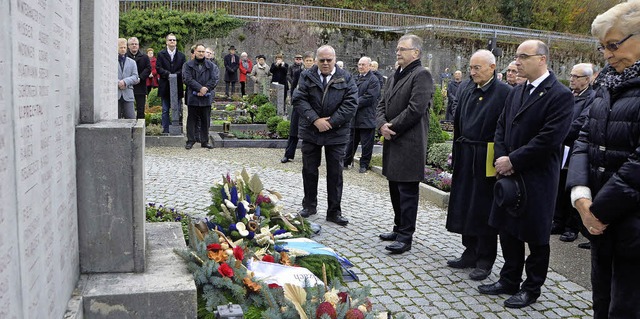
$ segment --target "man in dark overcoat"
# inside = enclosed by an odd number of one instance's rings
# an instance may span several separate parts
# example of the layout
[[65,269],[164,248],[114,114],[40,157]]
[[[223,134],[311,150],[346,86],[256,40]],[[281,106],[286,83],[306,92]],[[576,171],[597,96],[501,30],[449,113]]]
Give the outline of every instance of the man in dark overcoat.
[[493,188],[496,180],[494,176],[487,176],[486,166],[488,143],[493,142],[497,121],[504,108],[504,102],[512,87],[496,79],[496,58],[489,50],[479,50],[470,58],[470,73],[472,80],[458,91],[457,110],[454,117],[454,140],[452,157],[453,173],[446,226],[448,231],[461,234],[464,251],[460,257],[446,262],[451,268],[475,268],[468,276],[473,280],[483,280],[490,274],[497,252],[497,230],[488,224],[493,201]]
[[433,81],[430,72],[421,65],[420,58],[422,51],[422,39],[412,34],[406,34],[399,39],[396,49],[397,62],[399,66],[394,75],[389,78],[385,86],[383,96],[376,110],[376,126],[384,138],[383,149],[383,174],[389,181],[390,196],[394,213],[394,224],[392,232],[380,234],[380,239],[394,242],[384,248],[395,254],[401,254],[411,249],[413,233],[415,232],[419,195],[419,184],[424,178],[424,170],[426,159],[429,112],[434,90]]
[[233,45],[229,47],[229,53],[223,57],[224,62],[225,70],[224,80],[225,82],[225,94],[228,98],[230,95],[229,87],[231,86],[231,94],[235,94],[235,85],[238,80],[238,73],[240,58],[236,53],[235,45],[234,47]]
[[[553,73],[548,72],[547,63],[549,55],[548,47],[543,42],[536,40],[527,40],[520,45],[516,52],[516,64],[519,76],[528,79],[525,83],[517,86],[510,92],[506,100],[504,110],[498,121],[495,137],[495,168],[499,178],[515,177],[523,181],[525,197],[521,208],[516,214],[504,207],[499,207],[494,196],[494,203],[488,224],[499,230],[500,242],[505,260],[498,282],[477,287],[482,294],[509,294],[514,295],[503,302],[506,307],[521,308],[529,305],[537,300],[541,293],[541,287],[545,282],[548,270],[550,250],[549,242],[551,225],[556,199],[563,148],[562,144],[571,124],[571,114],[574,102],[572,94],[569,89],[558,81]],[[528,244],[530,255],[525,259],[525,243]],[[526,278],[521,286],[523,266],[526,272]]]
[[169,126],[171,122],[170,116],[169,114],[171,105],[170,100],[170,93],[169,74],[176,74],[177,76],[178,99],[181,100],[183,97],[183,86],[182,71],[184,63],[186,63],[186,59],[185,55],[177,50],[177,37],[171,33],[166,36],[166,43],[167,47],[159,52],[156,63],[156,69],[160,77],[159,81],[158,94],[162,102],[162,121],[163,133],[169,133]]
[[462,73],[460,70],[456,70],[453,76],[453,80],[448,83],[447,88],[447,105],[445,119],[449,121],[453,120],[456,104],[457,97],[462,81]]
[[377,78],[370,69],[371,58],[365,56],[360,58],[358,65],[358,75],[356,81],[358,88],[358,107],[352,125],[351,133],[344,164],[346,168],[351,165],[359,144],[362,144],[359,173],[364,173],[368,170],[372,155],[375,137],[376,107],[378,103],[380,92],[379,82]]
[[135,37],[130,37],[127,42],[128,48],[127,56],[134,60],[136,63],[139,77],[141,81],[133,87],[135,99],[137,119],[144,119],[145,117],[144,113],[145,109],[147,90],[146,81],[151,73],[151,65],[149,57],[139,50],[139,40]]
[[357,108],[357,87],[351,75],[344,70],[336,67],[336,54],[332,46],[324,45],[316,50],[316,66],[302,72],[297,87],[292,98],[292,103],[299,115],[299,123],[298,136],[302,141],[301,149],[303,164],[302,170],[304,194],[300,215],[305,218],[317,213],[317,190],[322,151],[324,149],[327,171],[327,198],[328,204],[326,220],[345,227],[349,220],[342,215],[341,206],[341,201],[343,186],[343,162],[350,132],[350,122]]
[[[203,44],[197,44],[194,49],[195,53],[195,58],[186,63],[183,71],[187,94],[189,94],[188,105],[187,130],[187,140],[185,148],[190,150],[199,139],[202,148],[212,149],[213,147],[209,142],[209,132],[211,108],[213,101],[215,85],[217,85],[219,74],[219,68],[205,57],[205,48]],[[196,122],[200,122],[199,131],[196,131]],[[196,134],[201,135],[196,140]]]

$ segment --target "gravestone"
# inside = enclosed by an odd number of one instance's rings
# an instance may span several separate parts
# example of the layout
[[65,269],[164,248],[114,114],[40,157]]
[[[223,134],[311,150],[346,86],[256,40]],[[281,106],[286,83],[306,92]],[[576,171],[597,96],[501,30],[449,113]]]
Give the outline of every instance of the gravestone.
[[285,102],[285,97],[284,93],[285,87],[284,85],[278,83],[272,82],[270,85],[271,89],[269,90],[270,94],[269,98],[270,102],[276,105],[277,111],[277,115],[283,116],[286,115]]
[[0,190],[0,318],[60,318],[65,311],[67,302],[79,275],[78,254],[74,128],[78,121],[79,95],[78,50],[79,34],[77,23],[80,14],[75,0],[48,1],[28,0],[2,1],[0,9],[0,23],[5,42],[0,53],[0,71],[4,75],[1,81],[0,140],[0,177],[2,181]]
[[171,123],[169,127],[169,135],[183,135],[182,126],[180,122],[180,116],[182,113],[182,104],[179,98],[178,89],[177,74],[169,74],[170,94],[170,105],[171,109],[170,113],[171,117]]

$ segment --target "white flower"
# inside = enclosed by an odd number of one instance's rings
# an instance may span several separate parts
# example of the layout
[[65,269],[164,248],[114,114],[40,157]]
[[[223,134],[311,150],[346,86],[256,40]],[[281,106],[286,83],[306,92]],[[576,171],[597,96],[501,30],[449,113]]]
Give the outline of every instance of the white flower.
[[247,229],[245,224],[241,222],[237,222],[239,223],[236,223],[236,227],[238,231],[238,232],[241,236],[246,237],[249,233]]
[[232,203],[232,202],[227,199],[225,199],[224,202],[227,208],[232,209],[230,210],[234,210],[238,207],[236,206]]

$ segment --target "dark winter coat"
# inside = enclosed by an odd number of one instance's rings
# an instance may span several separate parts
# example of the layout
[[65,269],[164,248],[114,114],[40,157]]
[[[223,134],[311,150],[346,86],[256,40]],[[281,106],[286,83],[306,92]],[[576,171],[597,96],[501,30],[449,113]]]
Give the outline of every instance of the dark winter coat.
[[[448,120],[453,120],[454,116],[455,109],[457,104],[456,103],[457,95],[458,91],[461,86],[461,82],[450,81],[447,87],[447,105],[445,119]],[[470,81],[468,82],[475,83]]]
[[523,104],[525,85],[519,85],[512,89],[505,102],[505,108],[498,121],[495,137],[495,159],[504,156],[508,156],[515,172],[523,177],[526,190],[526,202],[519,217],[515,217],[494,203],[489,221],[490,225],[523,241],[536,245],[545,245],[549,243],[552,218],[554,213],[563,148],[562,144],[571,124],[571,114],[574,102],[574,96],[567,87],[558,82],[554,74],[550,74],[533,92]]
[[134,91],[134,94],[142,94],[147,95],[147,90],[146,79],[148,79],[151,72],[151,65],[149,57],[145,54],[139,51],[134,55],[129,51],[127,49],[127,57],[131,58],[136,62],[139,78],[141,79],[140,82],[133,87]]
[[356,78],[356,84],[358,87],[358,108],[355,115],[353,124],[355,128],[376,128],[376,109],[380,93],[380,88],[378,79],[374,76],[372,72],[368,72],[365,76],[357,75]]
[[391,129],[397,133],[390,139],[385,139],[383,145],[383,174],[389,181],[404,182],[416,182],[424,180],[424,169],[426,161],[426,154],[429,119],[429,109],[431,105],[434,89],[432,77],[429,71],[419,65],[409,71],[409,67],[402,72],[410,72],[396,82],[396,76],[389,77],[385,85],[384,92],[376,111],[376,127],[378,131],[384,123],[392,123]]
[[303,64],[299,64],[293,63],[295,64],[290,65],[287,72],[287,82],[291,84],[291,91],[293,94],[293,91],[297,86],[301,72],[305,69]]
[[[563,144],[569,147],[569,158],[567,158],[565,165],[562,169],[567,169],[570,162],[570,155],[573,150],[573,145],[578,136],[581,129],[587,119],[591,104],[595,97],[595,92],[590,86],[581,94],[575,97],[574,102],[574,106],[572,114],[572,121],[570,129],[565,139]],[[560,185],[560,187],[564,187],[564,185]]]
[[601,87],[596,90],[595,98],[591,105],[587,121],[574,145],[567,181],[568,188],[575,186],[587,186],[591,189],[593,200],[591,211],[602,223],[610,225],[605,232],[613,235],[619,249],[634,250],[637,257],[640,246],[640,78],[637,77],[624,83],[614,91]]
[[[196,106],[211,107],[215,93],[214,90],[218,82],[219,74],[219,70],[217,66],[207,59],[203,59],[203,63],[199,63],[196,59],[186,62],[183,75],[186,86],[186,92],[189,96],[188,101],[188,106]],[[208,89],[208,93],[204,96],[198,96],[197,94],[205,85]]]
[[[357,106],[357,87],[351,75],[338,67],[324,90],[317,66],[311,68],[301,73],[297,89],[293,91],[292,104],[300,116],[299,123],[298,137],[303,140],[318,145],[330,145],[345,144],[349,142],[350,132],[350,122],[355,113]],[[319,118],[330,117],[329,122],[333,129],[320,133],[313,123]]]
[[176,52],[172,61],[171,58],[166,48],[158,53],[156,64],[157,73],[161,76],[158,82],[158,96],[165,99],[170,99],[170,93],[169,74],[177,74],[178,99],[183,98],[183,82],[182,69],[185,62],[186,64],[186,58],[184,54],[176,49]]
[[285,86],[285,92],[287,92],[289,88],[287,80],[287,75],[288,69],[289,67],[287,63],[283,63],[283,65],[278,65],[277,66],[275,62],[273,64],[272,62],[270,69],[270,73],[272,74],[272,78],[271,82],[275,82],[281,84]]
[[490,83],[480,88],[473,82],[466,82],[467,86],[459,88],[458,95],[458,105],[454,120],[454,140],[452,158],[453,174],[446,226],[449,231],[465,235],[480,236],[495,234],[495,230],[488,225],[489,216],[492,208],[493,198],[493,188],[496,180],[495,176],[486,177],[486,167],[487,143],[493,142],[498,119],[503,111],[505,101],[512,87],[494,78]]
[[[240,61],[240,57],[236,54],[228,54],[223,57],[225,69],[224,81],[227,82],[237,82],[238,80],[238,70]],[[232,56],[236,57],[234,62],[232,62]]]

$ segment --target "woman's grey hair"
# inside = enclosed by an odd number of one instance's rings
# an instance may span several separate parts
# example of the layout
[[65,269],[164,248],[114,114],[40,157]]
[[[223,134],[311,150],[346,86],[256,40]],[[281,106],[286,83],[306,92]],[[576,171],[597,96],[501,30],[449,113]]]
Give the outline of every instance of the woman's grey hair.
[[616,5],[605,12],[597,16],[592,23],[591,31],[592,35],[601,40],[602,40],[609,31],[614,28],[618,30],[626,36],[640,31],[640,0],[630,0],[627,2],[621,3]]
[[422,54],[422,50],[423,42],[421,38],[415,35],[411,34],[404,34],[398,41],[398,42],[406,40],[410,40],[411,42],[411,46],[419,51],[419,54]]

